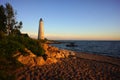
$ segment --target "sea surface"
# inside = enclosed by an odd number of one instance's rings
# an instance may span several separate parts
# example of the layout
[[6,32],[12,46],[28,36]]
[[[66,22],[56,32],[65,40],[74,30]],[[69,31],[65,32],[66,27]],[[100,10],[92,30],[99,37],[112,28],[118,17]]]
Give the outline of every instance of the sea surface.
[[[60,40],[58,41],[62,43],[58,44],[50,44],[53,46],[57,47],[61,49],[66,49],[78,52],[85,52],[94,54],[103,55],[109,56],[116,57],[120,58],[120,41],[85,41],[71,40]],[[73,47],[69,47],[65,45],[70,45],[71,43],[75,43],[73,44],[78,46]]]

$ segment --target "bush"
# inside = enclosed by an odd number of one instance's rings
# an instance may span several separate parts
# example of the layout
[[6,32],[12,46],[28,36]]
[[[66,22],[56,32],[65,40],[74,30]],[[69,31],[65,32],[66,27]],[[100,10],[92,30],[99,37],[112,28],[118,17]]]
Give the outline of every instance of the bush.
[[24,51],[25,48],[27,48],[32,51],[32,52],[38,56],[43,56],[45,52],[43,48],[41,46],[40,42],[37,40],[32,39],[28,37],[22,36],[12,35],[8,35],[10,36],[4,36],[4,38],[2,39],[0,39],[0,80],[9,80],[7,79],[11,80],[15,78],[14,77],[13,75],[10,75],[12,71],[13,71],[22,66],[23,66],[22,64],[18,62],[15,58],[12,57],[15,52],[18,51],[20,51],[24,56],[26,53]]
[[[38,40],[32,39],[28,37],[20,36],[12,36],[12,35],[7,38],[10,40],[11,40],[15,41],[19,43],[30,50],[35,54],[38,56],[40,56],[44,55],[45,52],[40,43]],[[21,47],[22,47],[22,46],[21,45]]]
[[24,49],[27,48],[32,51],[32,52],[38,56],[40,56],[44,55],[45,51],[42,47],[39,41],[37,40],[32,39],[28,37],[19,36],[11,35],[9,36],[8,36],[4,39],[0,40],[0,52],[3,52],[1,54],[8,56],[12,55],[15,51],[19,51],[22,52],[23,56],[25,54]]
[[5,40],[1,40],[0,43],[0,52],[3,52],[1,54],[5,55],[9,57],[10,56],[16,51],[23,51],[25,47],[25,46],[16,41],[11,40],[7,39],[3,39]]
[[9,80],[7,79],[12,80],[14,79],[14,76],[10,73],[13,71],[22,66],[24,66],[14,58],[13,59],[12,54],[16,51],[20,50],[24,50],[24,46],[18,42],[16,41],[11,40],[13,39],[10,40],[7,38],[0,40],[0,80]]

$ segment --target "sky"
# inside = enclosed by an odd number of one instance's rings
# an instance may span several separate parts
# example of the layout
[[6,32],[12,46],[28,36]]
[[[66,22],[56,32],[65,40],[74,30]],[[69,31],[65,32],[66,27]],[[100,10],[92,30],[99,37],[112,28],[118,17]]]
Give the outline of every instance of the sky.
[[45,36],[47,39],[58,40],[120,40],[120,0],[0,0],[0,4],[4,5],[8,2],[12,5],[15,11],[17,11],[17,13],[16,17],[17,21],[22,21],[23,23],[23,27],[20,32],[27,33],[32,37],[37,39],[38,33],[39,22],[40,18],[42,18],[44,22],[44,31]]

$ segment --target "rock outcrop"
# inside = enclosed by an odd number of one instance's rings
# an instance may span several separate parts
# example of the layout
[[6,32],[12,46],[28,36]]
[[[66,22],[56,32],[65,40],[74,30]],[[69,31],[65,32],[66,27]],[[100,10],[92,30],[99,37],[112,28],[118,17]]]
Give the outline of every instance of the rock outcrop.
[[[43,57],[39,57],[37,56],[29,50],[26,48],[25,47],[25,51],[27,55],[23,55],[19,52],[18,52],[12,56],[15,57],[16,57],[18,61],[25,65],[30,66],[40,65],[44,65],[45,63],[45,59],[44,61]],[[19,55],[18,56],[18,54],[19,54]]]
[[75,52],[68,50],[61,50],[56,47],[50,46],[47,44],[43,44],[43,47],[46,52],[46,54],[47,54],[49,58],[66,58],[70,56],[75,56],[76,55]]
[[33,66],[37,65],[38,66],[46,64],[56,63],[58,60],[58,59],[62,58],[66,58],[70,56],[75,56],[75,53],[73,51],[65,50],[61,50],[56,47],[50,46],[47,44],[43,44],[42,47],[44,48],[45,52],[45,53],[47,56],[46,60],[43,60],[45,59],[41,56],[37,56],[29,50],[26,48],[25,47],[25,51],[27,55],[23,55],[19,52],[15,52],[17,53],[12,56],[15,57],[16,57],[18,61],[25,65],[29,66]]

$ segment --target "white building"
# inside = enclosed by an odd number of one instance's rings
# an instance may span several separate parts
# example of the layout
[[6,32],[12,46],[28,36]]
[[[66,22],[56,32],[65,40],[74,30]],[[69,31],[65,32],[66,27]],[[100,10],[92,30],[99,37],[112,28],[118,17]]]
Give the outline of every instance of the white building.
[[39,25],[38,36],[38,40],[44,40],[44,26],[42,18],[40,18]]

